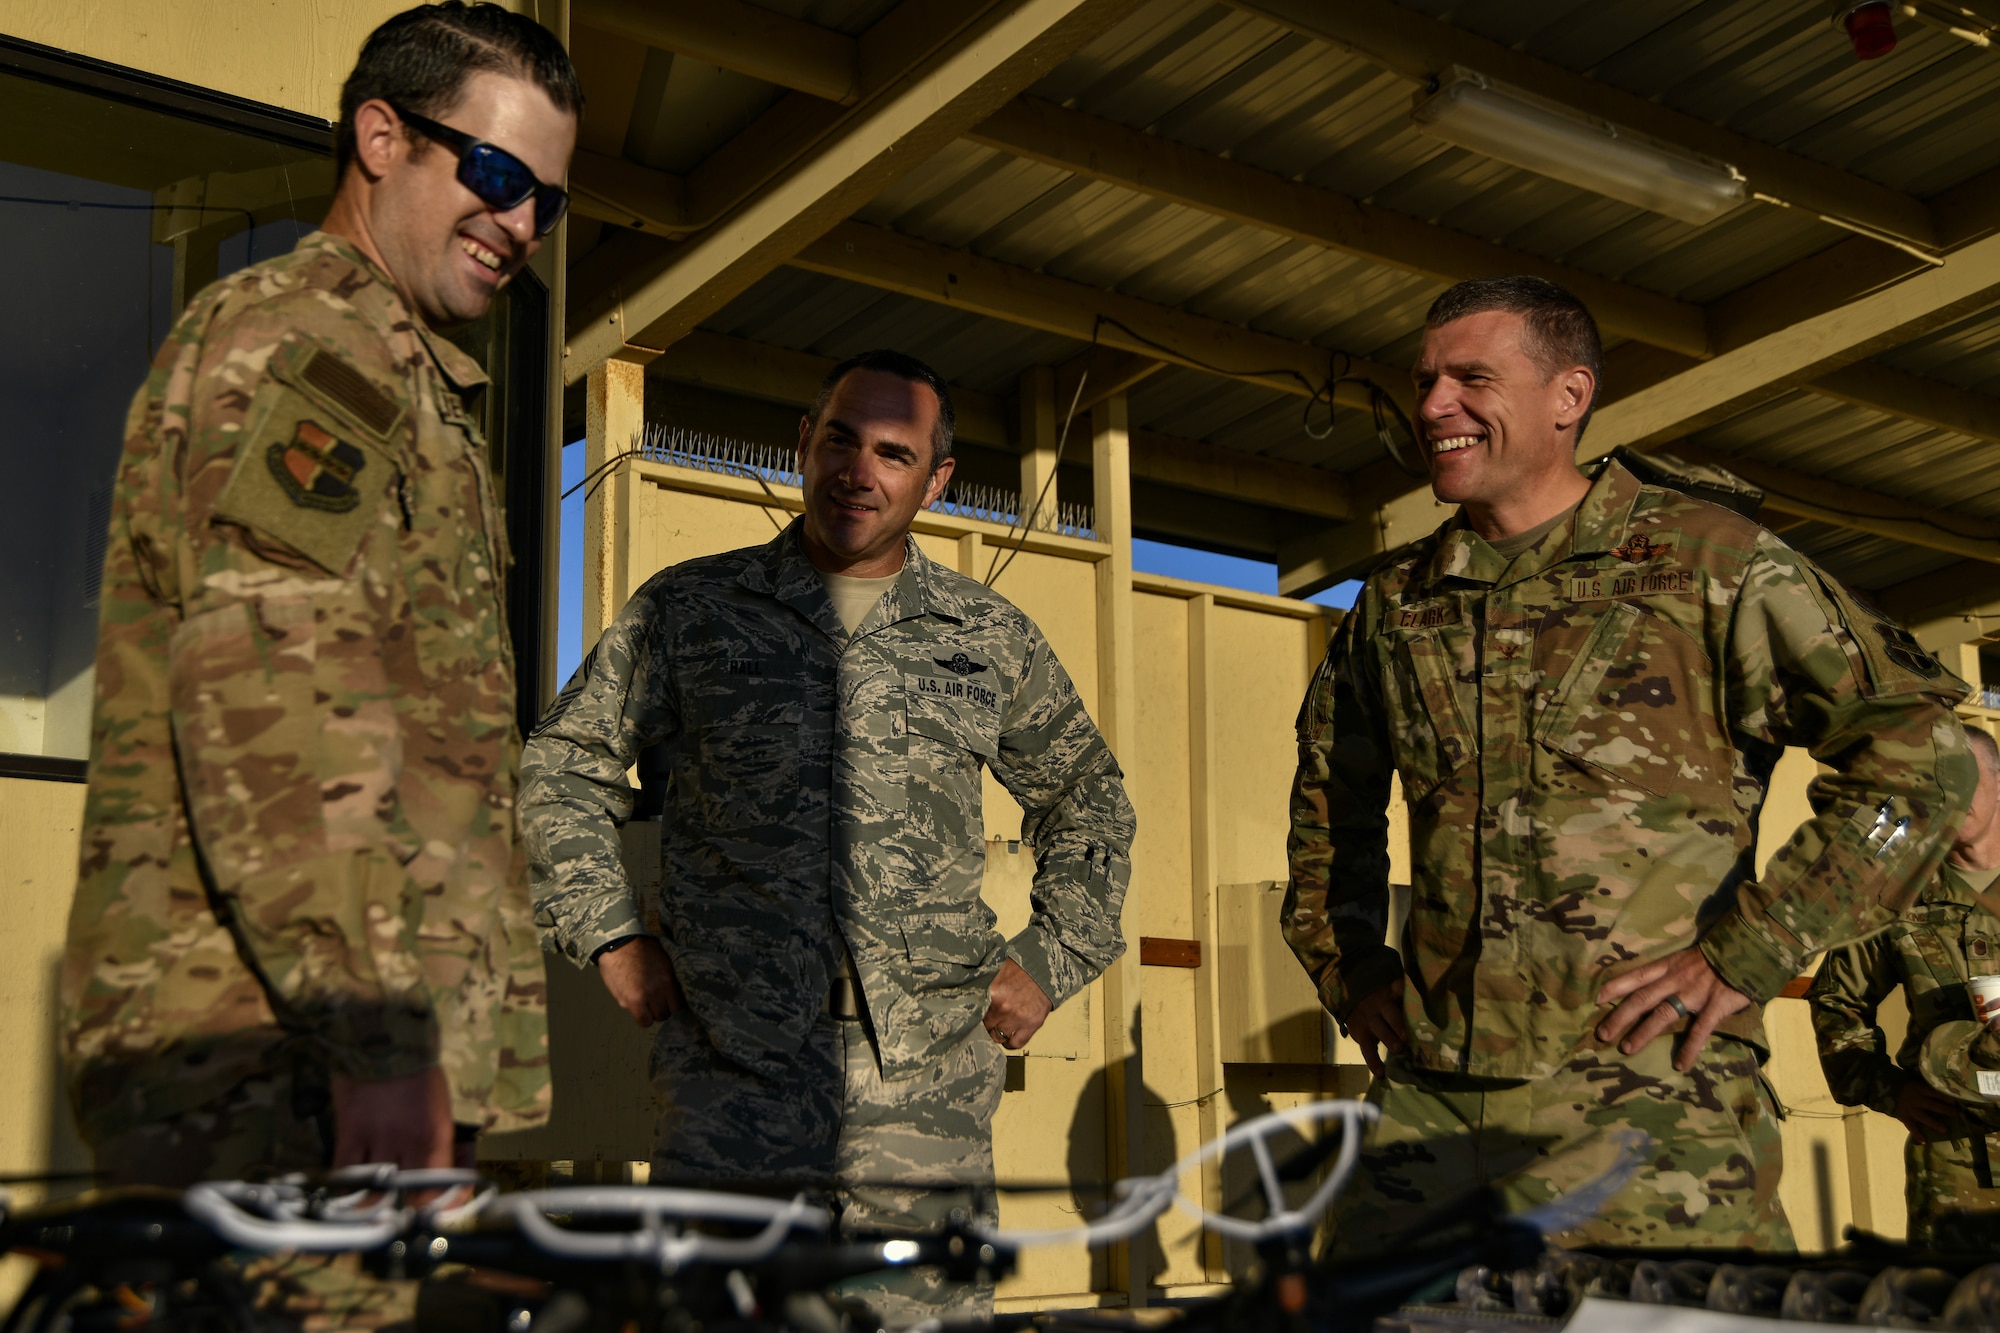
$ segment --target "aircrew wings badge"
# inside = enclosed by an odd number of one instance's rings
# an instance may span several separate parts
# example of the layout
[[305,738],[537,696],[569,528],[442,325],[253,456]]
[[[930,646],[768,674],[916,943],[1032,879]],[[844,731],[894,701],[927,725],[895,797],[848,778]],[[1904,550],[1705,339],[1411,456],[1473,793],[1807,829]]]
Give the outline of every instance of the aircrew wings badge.
[[1645,531],[1632,533],[1624,545],[1611,549],[1608,553],[1621,560],[1631,563],[1641,563],[1667,553],[1673,549],[1673,542],[1655,543]]
[[962,677],[983,672],[989,669],[985,664],[974,662],[961,650],[948,659],[940,658],[933,658],[934,663]]

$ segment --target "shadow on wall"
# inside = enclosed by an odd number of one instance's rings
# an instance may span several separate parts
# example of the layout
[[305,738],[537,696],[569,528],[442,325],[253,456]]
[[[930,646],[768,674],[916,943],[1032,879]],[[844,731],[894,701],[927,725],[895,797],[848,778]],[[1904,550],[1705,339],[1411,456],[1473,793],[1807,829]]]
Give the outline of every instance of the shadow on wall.
[[[50,1035],[46,1052],[46,1088],[39,1163],[51,1174],[89,1171],[93,1164],[91,1153],[79,1137],[65,1087],[59,1030],[61,954],[58,950],[44,968],[44,1012],[50,1016]],[[43,1198],[59,1198],[77,1194],[89,1187],[87,1181],[53,1181],[44,1189]]]
[[[1110,1094],[1114,1070],[1102,1066],[1093,1071],[1073,1109],[1066,1166],[1074,1205],[1080,1222],[1100,1218],[1114,1201],[1111,1165],[1102,1150],[1117,1102]],[[1126,1121],[1142,1126],[1141,1151],[1126,1167],[1131,1175],[1160,1172],[1180,1157],[1170,1119],[1157,1110],[1165,1104],[1161,1094],[1140,1077],[1131,1088],[1139,1100],[1138,1108],[1127,1107]],[[1144,1287],[1166,1268],[1164,1250],[1156,1221],[1124,1247],[1092,1250],[1092,1289],[1102,1291],[1113,1287],[1115,1267],[1121,1262],[1128,1265],[1133,1287]],[[1128,1034],[1133,1065],[1142,1072],[1144,1068],[1143,1031],[1136,1005]]]

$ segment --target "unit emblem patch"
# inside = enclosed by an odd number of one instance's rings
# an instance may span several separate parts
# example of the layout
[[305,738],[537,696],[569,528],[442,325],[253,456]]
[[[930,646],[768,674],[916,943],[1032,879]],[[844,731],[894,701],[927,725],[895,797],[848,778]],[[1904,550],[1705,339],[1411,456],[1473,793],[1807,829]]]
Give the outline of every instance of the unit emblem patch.
[[270,470],[288,497],[298,506],[333,513],[346,513],[356,507],[361,497],[353,478],[366,466],[367,458],[361,449],[343,442],[312,420],[299,420],[291,440],[271,444],[266,452]]
[[1938,678],[1944,670],[1941,664],[1927,652],[1908,630],[1884,620],[1877,620],[1873,627],[1883,642],[1885,654],[1896,664],[1929,680]]
[[989,669],[986,665],[972,661],[963,651],[958,651],[950,659],[932,658],[935,664],[962,677],[985,672]]

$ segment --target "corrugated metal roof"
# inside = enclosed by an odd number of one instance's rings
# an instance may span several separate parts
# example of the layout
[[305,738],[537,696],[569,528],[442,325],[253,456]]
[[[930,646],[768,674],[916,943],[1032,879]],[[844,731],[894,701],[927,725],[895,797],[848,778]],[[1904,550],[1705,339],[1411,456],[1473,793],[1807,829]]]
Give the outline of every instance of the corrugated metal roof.
[[[1367,201],[1389,210],[1687,302],[1707,304],[1850,237],[1806,212],[1750,203],[1703,227],[1691,226],[1449,146],[1415,132],[1408,115],[1414,84],[1357,57],[1236,8],[1203,0],[1153,0],[1087,45],[1032,88],[1029,95]],[[1890,58],[1858,63],[1821,6],[1761,0],[1523,0],[1507,5],[1406,0],[1407,6],[1674,109],[1923,198],[2000,166],[2000,56],[1906,21]],[[1424,309],[1445,284],[959,140],[896,180],[856,216],[869,223],[1020,267],[1395,365],[1413,358]],[[920,349],[955,383],[1007,395],[1023,370],[1077,353],[1080,343],[826,277],[779,269],[707,323],[721,332],[835,356],[885,342]],[[1795,392],[1698,434],[1698,443],[1964,515],[2000,518],[1996,446]],[[1346,474],[1384,457],[1368,414],[1343,408],[1323,440],[1301,426],[1302,399],[1193,370],[1170,366],[1131,391],[1134,426]],[[2000,314],[1986,313],[1881,356],[1888,365],[2000,397]],[[1957,558],[1810,524],[1801,530],[1842,576],[1875,588]],[[769,8],[858,33],[891,0],[768,0]]]

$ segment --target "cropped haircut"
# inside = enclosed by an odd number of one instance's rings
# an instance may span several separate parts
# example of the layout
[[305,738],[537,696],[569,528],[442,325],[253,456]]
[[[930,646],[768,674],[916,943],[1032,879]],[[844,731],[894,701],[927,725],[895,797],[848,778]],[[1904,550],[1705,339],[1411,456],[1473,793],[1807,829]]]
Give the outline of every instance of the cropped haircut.
[[1983,771],[1989,775],[2000,775],[2000,743],[1991,733],[1976,725],[1965,725],[1964,732],[1981,765]]
[[379,98],[430,119],[442,119],[460,100],[471,76],[486,71],[525,80],[541,90],[559,110],[580,118],[585,101],[567,52],[553,34],[531,19],[494,3],[443,0],[402,12],[386,20],[369,35],[342,89],[339,120],[335,133],[336,179],[342,179],[356,152],[355,114],[363,103]]
[[858,370],[886,373],[910,382],[923,384],[933,392],[939,407],[938,419],[933,432],[933,456],[930,469],[933,473],[951,456],[955,430],[955,412],[951,396],[942,378],[927,364],[905,353],[888,349],[875,349],[842,361],[827,373],[807,413],[809,434],[815,432],[838,385],[849,374]]
[[[1603,349],[1598,326],[1586,306],[1566,289],[1538,277],[1521,275],[1463,281],[1441,294],[1426,313],[1426,328],[1435,328],[1475,314],[1497,311],[1519,315],[1523,321],[1522,349],[1548,379],[1574,366],[1588,367],[1597,385],[1602,386]],[[1595,389],[1592,403],[1577,426],[1577,438],[1580,442],[1595,404]]]

